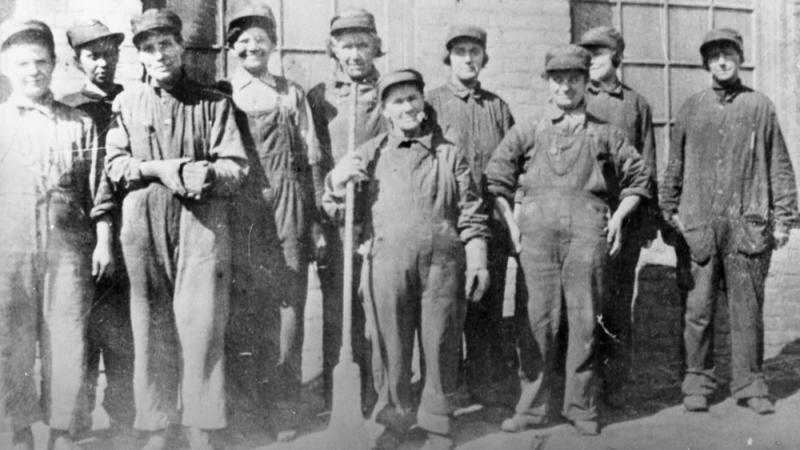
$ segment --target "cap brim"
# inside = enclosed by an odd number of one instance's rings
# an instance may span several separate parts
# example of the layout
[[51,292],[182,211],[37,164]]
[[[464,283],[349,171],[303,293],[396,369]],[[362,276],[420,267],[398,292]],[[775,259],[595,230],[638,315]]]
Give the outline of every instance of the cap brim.
[[124,33],[117,32],[101,35],[83,42],[77,45],[76,47],[82,47],[88,44],[102,40],[112,40],[116,46],[121,45],[125,38]]

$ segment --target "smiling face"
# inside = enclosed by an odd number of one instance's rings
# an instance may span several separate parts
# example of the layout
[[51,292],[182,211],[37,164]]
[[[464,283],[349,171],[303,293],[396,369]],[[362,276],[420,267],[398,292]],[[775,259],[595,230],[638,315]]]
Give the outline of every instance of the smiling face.
[[241,33],[233,44],[233,51],[240,63],[242,67],[252,74],[260,75],[267,71],[269,58],[275,48],[275,44],[270,38],[266,30],[260,27],[250,27]]
[[547,73],[548,86],[551,100],[555,105],[564,110],[570,110],[574,109],[580,105],[584,97],[587,84],[587,78],[585,73],[578,70],[565,70],[563,71],[555,71]]
[[55,60],[50,50],[45,46],[34,43],[18,43],[10,46],[2,51],[2,71],[9,81],[12,91],[33,100],[38,99],[48,93],[55,65]]
[[421,124],[424,118],[424,98],[419,86],[410,82],[388,87],[388,92],[384,93],[383,106],[383,115],[391,124],[394,130],[405,135],[410,136],[419,132],[421,128]]
[[148,75],[158,84],[169,84],[174,81],[181,73],[183,63],[184,45],[172,33],[155,31],[150,33],[139,40],[137,46],[139,59],[145,68]]
[[605,47],[595,46],[586,48],[591,53],[590,77],[591,79],[599,82],[608,82],[616,80],[616,68],[614,62],[615,53],[612,49]]
[[731,43],[723,43],[711,45],[703,54],[708,69],[714,78],[719,82],[723,83],[736,80],[739,76],[739,70],[742,63],[742,59],[740,54],[736,47]]
[[449,57],[451,72],[453,77],[465,83],[471,83],[477,80],[480,72],[484,65],[486,60],[486,54],[482,45],[474,40],[470,39],[458,39],[450,45]]
[[117,65],[119,58],[119,47],[113,39],[101,39],[89,43],[79,48],[75,57],[75,62],[91,83],[103,87],[113,84]]
[[365,31],[344,31],[331,38],[331,50],[342,69],[350,78],[355,79],[363,78],[371,73],[374,69],[374,59],[378,56],[379,50],[376,38],[373,34]]

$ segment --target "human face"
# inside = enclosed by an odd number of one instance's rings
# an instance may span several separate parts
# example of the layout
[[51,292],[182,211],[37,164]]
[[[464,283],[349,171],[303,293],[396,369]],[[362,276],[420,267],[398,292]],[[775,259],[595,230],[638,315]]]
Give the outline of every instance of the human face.
[[565,71],[556,71],[548,73],[548,83],[551,99],[558,107],[564,110],[571,110],[577,108],[581,103],[584,97],[587,83],[587,79],[585,74],[577,70],[567,70]]
[[406,83],[390,87],[383,100],[383,116],[391,123],[393,130],[406,136],[411,136],[415,135],[420,131],[422,121],[424,118],[424,100],[423,95],[418,86],[410,83]]
[[102,39],[91,42],[80,48],[76,60],[79,67],[87,77],[90,82],[101,87],[111,85],[114,81],[116,68],[119,57],[119,49],[114,40],[110,39]]
[[735,47],[729,44],[723,44],[721,45],[714,45],[705,52],[705,58],[708,68],[714,79],[722,83],[738,79],[739,70],[742,63],[741,56]]
[[171,33],[165,33],[155,32],[143,37],[139,42],[138,49],[139,60],[145,68],[146,72],[156,83],[168,85],[175,81],[180,74],[182,69],[184,49],[183,44],[176,39]]
[[615,81],[617,77],[616,68],[614,65],[613,60],[615,52],[611,49],[606,47],[590,47],[586,49],[591,53],[591,63],[589,72],[591,80],[602,82],[608,82]]
[[373,71],[374,63],[378,50],[374,36],[370,33],[362,31],[345,31],[332,38],[332,50],[343,71],[352,79],[358,79],[366,76]]
[[485,50],[479,43],[469,39],[462,39],[455,42],[451,45],[449,55],[451,72],[454,77],[462,82],[471,83],[477,81],[479,74],[485,63]]
[[9,81],[12,91],[32,100],[36,100],[48,93],[55,65],[54,58],[47,47],[37,44],[13,44],[2,52],[2,71]]
[[242,32],[233,44],[233,50],[242,67],[252,74],[260,75],[267,71],[269,58],[275,47],[275,43],[271,41],[266,31],[260,27],[251,27]]

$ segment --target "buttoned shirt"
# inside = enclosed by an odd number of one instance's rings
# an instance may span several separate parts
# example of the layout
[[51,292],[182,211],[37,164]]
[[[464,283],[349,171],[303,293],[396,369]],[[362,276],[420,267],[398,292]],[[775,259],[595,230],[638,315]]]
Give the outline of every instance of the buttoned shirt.
[[451,81],[433,90],[426,95],[426,99],[435,112],[435,120],[441,128],[444,136],[465,152],[475,182],[479,187],[485,166],[494,151],[506,133],[515,123],[507,104],[498,96],[481,88],[479,83],[472,89]]
[[[438,133],[431,130],[416,138],[406,138],[387,132],[361,145],[356,151],[368,174],[367,185],[356,198],[357,208],[366,209],[364,221],[367,237],[372,236],[396,242],[416,242],[418,236],[428,230],[460,237],[464,243],[473,238],[489,238],[485,207],[473,183],[469,168],[461,152]],[[326,181],[325,202],[326,212],[336,219],[342,220],[344,211],[344,190],[337,189],[330,183],[330,174]]]
[[114,110],[117,114],[117,121],[108,133],[106,166],[109,178],[116,188],[128,191],[143,187],[150,181],[143,179],[140,166],[143,161],[172,159],[187,157],[196,161],[209,161],[214,170],[215,178],[213,192],[218,195],[229,195],[238,191],[241,180],[247,169],[247,158],[234,116],[234,108],[232,102],[220,92],[183,76],[168,90],[149,83],[142,83],[132,86],[118,95],[114,103]]
[[510,130],[493,155],[485,172],[490,194],[503,196],[510,202],[519,188],[525,197],[537,184],[534,168],[530,166],[537,152],[551,152],[555,160],[571,160],[579,151],[578,145],[588,141],[579,137],[585,133],[604,177],[591,177],[581,189],[606,200],[614,208],[620,199],[630,195],[638,195],[644,198],[651,198],[651,172],[634,147],[629,143],[621,130],[600,120],[587,112],[579,111],[567,113],[550,102],[546,109],[546,117],[538,122],[517,124]]
[[797,199],[794,173],[773,104],[766,96],[738,82],[726,87],[717,84],[692,96],[683,104],[676,118],[665,176],[660,188],[660,206],[666,217],[677,214],[688,231],[706,228],[716,219],[728,220],[742,218],[763,224],[774,222],[779,229],[787,230],[796,219]]

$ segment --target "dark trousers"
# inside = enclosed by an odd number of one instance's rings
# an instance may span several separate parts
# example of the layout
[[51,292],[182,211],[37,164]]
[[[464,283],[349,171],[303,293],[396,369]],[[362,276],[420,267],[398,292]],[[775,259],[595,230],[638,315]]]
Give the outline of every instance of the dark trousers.
[[713,326],[717,293],[722,282],[725,286],[724,292],[727,296],[730,322],[732,366],[733,376],[731,387],[733,398],[744,399],[756,396],[767,396],[768,390],[762,370],[763,354],[763,319],[762,312],[765,282],[771,256],[770,251],[754,256],[748,256],[734,251],[720,255],[716,253],[704,264],[686,260],[678,263],[691,264],[691,285],[687,293],[685,318],[684,341],[686,352],[686,374],[682,387],[684,395],[710,395],[717,386],[714,370],[713,344],[714,330]]

